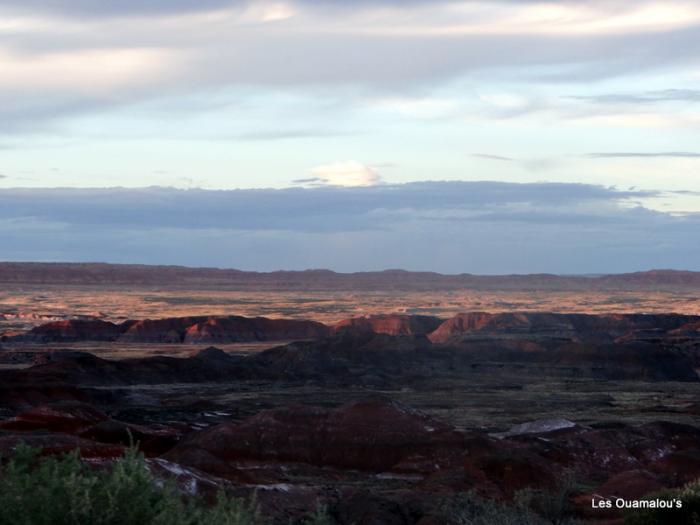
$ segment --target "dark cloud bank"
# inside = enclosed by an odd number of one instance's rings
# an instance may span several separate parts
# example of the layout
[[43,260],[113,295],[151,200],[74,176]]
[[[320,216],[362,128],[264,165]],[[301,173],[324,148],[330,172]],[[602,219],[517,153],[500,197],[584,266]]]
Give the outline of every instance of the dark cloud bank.
[[617,272],[659,267],[700,270],[700,245],[697,241],[700,219],[697,215],[680,217],[649,210],[636,201],[656,195],[652,192],[624,191],[592,185],[547,183],[519,184],[492,182],[426,182],[365,188],[303,188],[218,191],[159,188],[127,189],[0,189],[0,259],[11,260],[129,262],[231,267],[256,270],[323,268],[345,271],[392,268],[421,269],[452,273],[519,273],[542,272],[569,273]]

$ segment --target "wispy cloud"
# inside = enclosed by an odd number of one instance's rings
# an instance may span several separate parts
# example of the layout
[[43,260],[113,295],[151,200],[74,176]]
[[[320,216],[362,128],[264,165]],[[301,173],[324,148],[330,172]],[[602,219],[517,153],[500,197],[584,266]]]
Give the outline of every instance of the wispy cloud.
[[310,138],[327,138],[351,135],[355,134],[355,132],[332,129],[289,129],[285,130],[269,130],[254,132],[242,133],[234,136],[237,140],[250,141],[271,141]]
[[676,151],[669,151],[667,152],[597,152],[587,154],[589,158],[653,158],[700,158],[700,152]]
[[514,163],[527,170],[539,172],[549,171],[561,165],[563,161],[559,158],[550,157],[532,158],[519,158],[490,154],[472,154],[471,157],[502,162]]
[[488,160],[502,161],[507,162],[512,162],[516,160],[514,158],[498,155],[481,153],[472,154],[472,157],[480,158]]
[[639,93],[610,93],[606,94],[569,97],[573,99],[608,104],[639,104],[669,102],[700,102],[700,90],[690,89],[665,89],[667,90],[646,91]]

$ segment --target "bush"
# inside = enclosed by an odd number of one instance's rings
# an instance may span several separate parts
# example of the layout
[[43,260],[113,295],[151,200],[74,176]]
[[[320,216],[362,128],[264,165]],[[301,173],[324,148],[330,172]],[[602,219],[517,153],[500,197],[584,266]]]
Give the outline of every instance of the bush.
[[302,525],[334,525],[335,521],[331,518],[325,505],[319,505],[314,513],[310,514],[302,523]]
[[[445,501],[441,508],[440,517],[452,525],[573,525],[578,522],[564,515],[566,505],[561,499],[561,494],[538,491],[526,490],[518,493],[514,501],[510,504],[504,502],[483,498],[472,492],[462,493]],[[532,508],[538,509],[536,513]]]
[[516,494],[516,502],[519,506],[532,509],[540,516],[544,519],[544,523],[555,525],[570,525],[577,522],[568,515],[571,513],[570,500],[572,494],[576,492],[576,479],[573,472],[567,472],[559,481],[556,490],[536,490],[528,488],[520,491]]
[[526,507],[519,504],[511,505],[501,502],[480,497],[473,492],[459,494],[448,499],[441,508],[441,516],[448,523],[456,525],[543,525],[545,522]]
[[700,525],[700,479],[690,483],[681,489],[664,491],[650,495],[644,499],[650,500],[654,499],[669,500],[678,499],[683,503],[681,508],[646,509],[631,512],[625,519],[625,525],[662,525],[666,524],[681,525]]
[[101,471],[91,468],[81,461],[77,451],[60,457],[40,458],[36,450],[20,444],[14,454],[0,468],[0,525],[257,525],[263,522],[255,503],[227,497],[223,492],[219,494],[216,505],[208,506],[198,499],[184,500],[174,484],[158,482],[150,473],[142,455],[132,448],[108,470]]

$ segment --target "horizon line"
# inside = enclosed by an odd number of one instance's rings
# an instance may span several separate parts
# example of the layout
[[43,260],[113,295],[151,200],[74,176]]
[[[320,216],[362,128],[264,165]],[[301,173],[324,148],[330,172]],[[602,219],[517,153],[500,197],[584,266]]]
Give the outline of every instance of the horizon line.
[[540,276],[586,278],[590,278],[636,274],[663,273],[700,273],[700,271],[696,270],[673,268],[651,268],[621,272],[599,273],[559,273],[545,272],[485,274],[467,272],[457,273],[445,273],[428,270],[420,270],[401,268],[387,268],[375,270],[359,270],[348,272],[343,272],[325,268],[285,269],[279,269],[266,271],[241,269],[232,267],[206,266],[190,266],[178,264],[126,263],[118,263],[102,261],[6,261],[0,260],[0,265],[23,265],[82,266],[91,265],[129,267],[164,268],[173,268],[195,270],[232,271],[230,272],[265,274],[284,273],[306,273],[317,272],[330,273],[338,275],[373,274],[386,273],[403,273],[430,274],[445,277],[523,277]]

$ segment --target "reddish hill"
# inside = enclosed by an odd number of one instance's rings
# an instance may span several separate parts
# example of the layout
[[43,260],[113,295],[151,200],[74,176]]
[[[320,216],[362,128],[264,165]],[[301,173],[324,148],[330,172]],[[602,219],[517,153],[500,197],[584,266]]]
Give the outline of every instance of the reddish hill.
[[389,314],[372,316],[356,317],[340,321],[333,326],[335,331],[344,331],[349,330],[361,332],[371,332],[380,334],[397,335],[425,335],[435,330],[442,324],[443,320],[439,318],[430,316],[414,315]]
[[97,320],[72,320],[52,322],[36,327],[24,334],[8,337],[9,341],[44,343],[52,343],[86,341],[116,341],[138,343],[219,343],[298,340],[323,337],[330,334],[330,328],[315,321],[257,318],[248,318],[239,316],[209,317],[198,317],[170,318],[155,320],[131,320],[118,324]]
[[280,319],[232,317],[212,317],[187,327],[183,343],[224,343],[254,341],[279,341],[303,339],[316,339],[330,335],[331,330],[327,326],[317,322],[296,320]]
[[216,474],[226,476],[240,461],[253,460],[304,463],[315,465],[376,471],[380,472],[399,465],[405,458],[417,463],[422,460],[439,463],[441,454],[454,455],[462,452],[464,437],[447,425],[401,404],[383,401],[369,401],[349,404],[333,410],[303,406],[263,411],[240,424],[224,424],[197,434],[170,452],[166,457],[176,462],[202,469],[212,469]]
[[607,343],[623,338],[631,341],[638,337],[645,340],[654,335],[660,336],[694,322],[700,321],[699,317],[674,314],[653,315],[637,314],[620,314],[598,315],[519,312],[511,313],[497,313],[473,312],[458,315],[444,322],[427,337],[434,343],[447,343],[469,338],[489,336],[503,338],[513,337],[528,338],[544,338]]
[[125,325],[118,325],[113,323],[100,320],[81,320],[73,319],[71,320],[64,320],[47,323],[34,328],[27,333],[16,336],[12,336],[7,339],[12,340],[20,340],[40,343],[63,342],[92,341],[113,341],[117,339],[125,329]]

